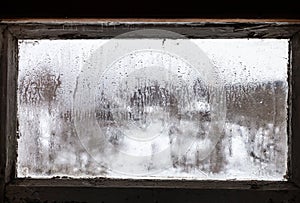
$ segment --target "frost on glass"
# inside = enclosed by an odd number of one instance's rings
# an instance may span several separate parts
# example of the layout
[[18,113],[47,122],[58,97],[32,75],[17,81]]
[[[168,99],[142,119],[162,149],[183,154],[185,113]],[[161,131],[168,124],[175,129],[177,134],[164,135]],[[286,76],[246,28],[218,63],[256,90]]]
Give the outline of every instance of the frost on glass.
[[[202,49],[200,56],[188,49],[181,50],[190,60],[183,60],[178,53],[171,53],[183,41],[143,39],[137,40],[125,39],[111,49],[100,48],[109,40],[19,40],[18,110],[19,130],[17,171],[18,177],[46,177],[61,176],[84,177],[179,179],[235,179],[284,180],[287,168],[287,98],[288,86],[287,82],[288,40],[266,39],[232,39],[220,40],[196,39],[189,42]],[[147,49],[131,50],[132,42],[146,45]],[[203,60],[196,68],[193,59],[201,56]],[[164,49],[152,48],[162,44]]]

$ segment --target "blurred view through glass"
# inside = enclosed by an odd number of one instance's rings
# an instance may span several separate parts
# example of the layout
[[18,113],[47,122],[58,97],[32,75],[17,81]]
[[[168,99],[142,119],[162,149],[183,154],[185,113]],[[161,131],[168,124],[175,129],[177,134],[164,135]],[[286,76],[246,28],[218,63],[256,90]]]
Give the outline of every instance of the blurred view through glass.
[[[182,49],[190,57],[184,58],[172,51],[186,42],[169,39],[125,39],[117,41],[111,52],[102,47],[110,40],[19,40],[18,108],[19,130],[17,172],[18,177],[50,177],[57,176],[127,178],[221,180],[231,179],[242,180],[284,180],[287,168],[287,103],[288,87],[287,78],[288,56],[288,40],[280,39],[198,39],[188,40],[202,51],[200,55],[188,49]],[[126,50],[127,43],[142,44],[149,48],[137,50]],[[115,50],[122,49],[124,54],[109,60],[108,56],[117,55]],[[198,60],[201,55],[203,63],[198,66],[192,60]],[[156,43],[163,48],[159,50],[153,48]]]

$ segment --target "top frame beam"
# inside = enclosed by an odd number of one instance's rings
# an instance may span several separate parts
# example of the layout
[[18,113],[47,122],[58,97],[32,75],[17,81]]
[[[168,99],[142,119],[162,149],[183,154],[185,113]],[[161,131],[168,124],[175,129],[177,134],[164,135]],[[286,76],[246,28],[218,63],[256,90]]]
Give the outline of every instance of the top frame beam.
[[[0,25],[7,25],[10,32],[18,39],[84,39],[107,38],[112,38],[124,33],[136,30],[145,29],[161,29],[171,31],[182,35],[187,38],[290,38],[300,31],[300,20],[273,20],[267,19],[263,20],[223,19],[225,20],[217,19],[133,19],[54,19],[24,19],[18,20],[8,19],[4,19],[0,21]],[[133,36],[137,38],[140,36]]]

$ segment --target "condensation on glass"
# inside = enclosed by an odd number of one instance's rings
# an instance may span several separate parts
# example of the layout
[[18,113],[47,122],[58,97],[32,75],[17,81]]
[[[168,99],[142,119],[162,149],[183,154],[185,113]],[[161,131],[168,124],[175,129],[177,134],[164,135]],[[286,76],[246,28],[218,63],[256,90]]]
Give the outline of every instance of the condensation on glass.
[[[18,106],[19,129],[17,171],[17,177],[40,177],[45,178],[57,176],[127,178],[221,180],[284,180],[287,169],[287,101],[288,87],[287,78],[288,56],[288,40],[282,39],[195,39],[189,41],[201,48],[205,63],[198,67],[169,50],[144,49],[132,51],[116,44],[112,52],[102,48],[110,40],[19,40]],[[123,39],[129,47],[132,43],[151,45],[157,43],[164,47],[181,46],[176,40],[162,39],[143,39],[137,40]],[[107,58],[115,54],[120,48],[123,54],[111,60]],[[193,61],[193,54],[188,49],[180,51],[189,54]]]

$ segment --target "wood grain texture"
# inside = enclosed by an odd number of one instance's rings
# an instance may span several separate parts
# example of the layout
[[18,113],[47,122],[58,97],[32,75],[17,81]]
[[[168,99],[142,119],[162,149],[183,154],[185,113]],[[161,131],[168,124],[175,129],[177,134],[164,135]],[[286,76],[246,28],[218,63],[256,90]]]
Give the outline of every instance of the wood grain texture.
[[253,188],[254,189],[237,189],[201,188],[199,189],[186,187],[184,188],[176,188],[176,182],[172,182],[175,187],[169,188],[141,188],[133,187],[129,188],[119,187],[107,187],[75,186],[70,187],[53,185],[43,186],[30,186],[26,184],[20,185],[9,185],[7,188],[7,196],[9,202],[85,202],[199,202],[243,202],[247,203],[258,202],[300,202],[300,195],[299,190],[294,189],[284,190],[261,190]]
[[85,178],[81,179],[77,178],[60,178],[56,177],[51,179],[33,179],[27,178],[17,179],[12,182],[8,187],[67,187],[65,188],[74,187],[79,187],[112,188],[175,188],[206,189],[231,189],[235,190],[237,189],[250,190],[254,189],[267,191],[268,190],[296,190],[300,188],[292,183],[285,181],[246,181],[226,180],[222,181],[214,180],[207,180],[203,181],[195,180],[180,180],[176,179],[172,180],[162,180],[128,179],[123,179],[101,178]]
[[291,178],[293,182],[300,186],[300,133],[300,33],[298,33],[292,37],[291,42],[291,60],[292,70],[291,74],[292,74],[290,83],[292,89],[291,96],[292,96],[291,100],[291,104],[290,113],[292,117],[291,122],[291,128],[290,149],[291,173]]
[[[16,97],[17,77],[17,41],[5,27],[1,27],[0,45],[1,49],[1,56],[0,61],[1,61],[0,84],[1,88],[0,89],[0,106],[1,110],[0,119],[0,160],[0,180],[1,184],[0,187],[3,192],[6,184],[12,180],[15,176],[16,157],[17,141],[16,135],[17,123],[17,101]],[[1,195],[0,201],[5,201],[1,198],[5,195]]]
[[16,171],[17,151],[16,152],[17,146],[17,127],[18,123],[17,116],[17,89],[18,67],[18,43],[16,38],[9,32],[7,32],[7,42],[8,40],[7,49],[7,92],[6,99],[7,103],[6,110],[6,115],[7,119],[6,126],[6,136],[7,141],[6,146],[7,150],[6,173],[6,183],[15,178]]
[[[228,22],[153,22],[120,22],[112,21],[114,22],[107,21],[109,22],[104,22],[82,23],[78,22],[70,23],[58,22],[38,23],[30,22],[22,24],[14,23],[9,23],[9,29],[11,33],[14,33],[14,36],[21,39],[83,39],[106,38],[112,38],[124,33],[137,30],[146,29],[160,29],[174,32],[180,34],[186,38],[289,38],[300,31],[300,23],[266,22],[246,22],[242,23]],[[141,36],[135,35],[134,38],[138,38]]]
[[0,79],[0,203],[4,202],[4,191],[5,183],[6,161],[7,157],[6,146],[7,141],[6,138],[6,115],[5,113],[7,105],[6,98],[7,89],[6,87],[7,63],[7,59],[5,54],[7,49],[7,43],[4,39],[6,30],[5,32],[6,27],[4,26],[0,26]]

